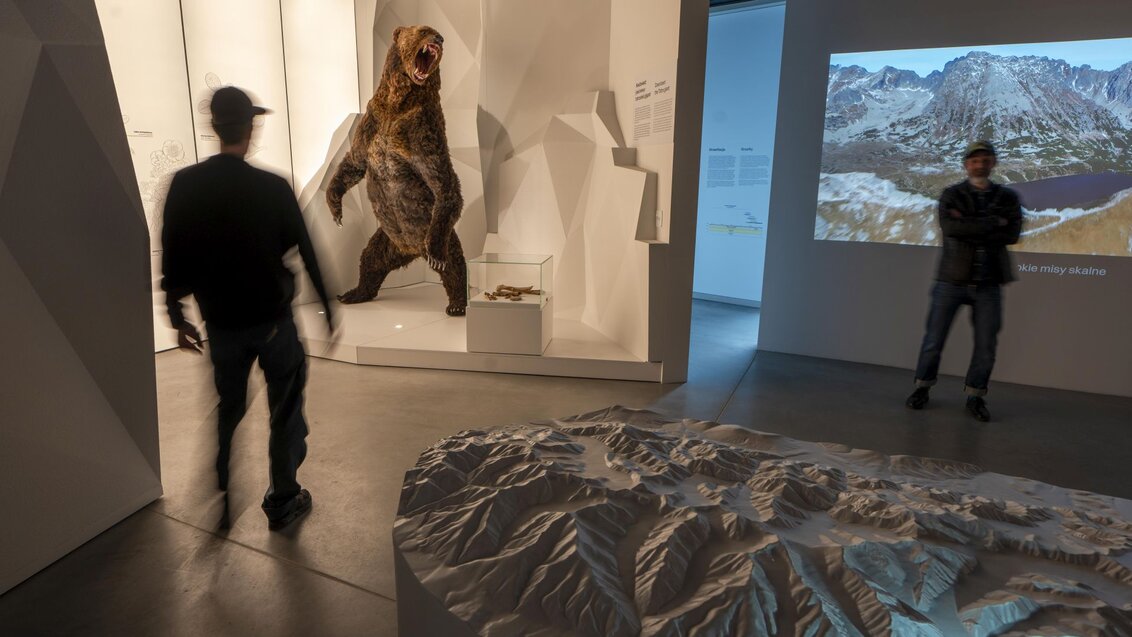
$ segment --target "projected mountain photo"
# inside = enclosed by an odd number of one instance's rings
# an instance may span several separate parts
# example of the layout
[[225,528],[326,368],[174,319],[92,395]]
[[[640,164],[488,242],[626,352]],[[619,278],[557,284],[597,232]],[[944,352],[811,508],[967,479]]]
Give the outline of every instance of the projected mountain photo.
[[937,200],[943,188],[964,179],[961,153],[975,139],[992,139],[998,150],[999,165],[992,178],[1019,191],[1027,220],[1017,250],[1048,253],[1132,256],[1132,39],[842,54],[831,55],[815,239],[938,245]]

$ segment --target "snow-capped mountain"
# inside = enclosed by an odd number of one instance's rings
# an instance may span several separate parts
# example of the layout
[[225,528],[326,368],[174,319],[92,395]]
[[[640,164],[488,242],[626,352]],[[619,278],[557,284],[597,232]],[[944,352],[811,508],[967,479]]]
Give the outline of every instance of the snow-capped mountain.
[[1065,62],[1045,57],[1003,57],[984,52],[973,52],[947,63],[944,69],[923,77],[911,71],[887,67],[872,73],[858,66],[830,66],[824,142],[836,145],[851,145],[862,142],[879,143],[909,154],[958,152],[974,138],[990,138],[1007,154],[1030,157],[1035,164],[1096,163],[1105,166],[1123,162],[1132,145],[1132,62],[1112,71],[1100,71],[1086,66],[1074,67]]

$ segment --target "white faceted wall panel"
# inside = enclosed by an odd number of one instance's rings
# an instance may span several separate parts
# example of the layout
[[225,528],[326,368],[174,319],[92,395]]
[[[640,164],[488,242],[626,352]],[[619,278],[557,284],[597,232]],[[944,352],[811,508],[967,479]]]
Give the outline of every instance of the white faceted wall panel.
[[155,251],[160,251],[159,243],[165,195],[173,172],[196,162],[192,110],[185,72],[185,51],[182,33],[180,6],[178,0],[152,0],[142,3],[131,0],[96,0],[127,138]]
[[97,13],[92,0],[0,0],[0,84],[0,199],[0,281],[9,311],[0,312],[0,333],[6,334],[0,393],[0,593],[6,590],[161,495],[150,303],[149,232],[131,161]]
[[203,159],[219,152],[219,144],[211,125],[209,103],[213,92],[222,86],[235,85],[247,91],[255,103],[270,108],[273,112],[257,119],[248,159],[249,163],[282,175],[294,184],[288,116],[287,83],[285,75],[281,12],[278,0],[181,0],[191,99],[194,105],[194,123],[198,158]]
[[176,347],[176,333],[169,325],[160,282],[161,248],[160,239],[165,198],[173,173],[196,162],[192,108],[185,71],[185,51],[181,23],[180,3],[176,0],[153,0],[141,3],[130,0],[96,0],[121,112],[122,119],[149,229],[154,277],[153,297],[154,349],[160,351]]
[[288,0],[278,4],[281,13],[291,150],[296,192],[301,192],[313,178],[323,164],[329,143],[343,115],[354,110],[359,99],[356,48],[353,29],[354,21],[353,0]]
[[[694,3],[699,0],[618,0],[612,4],[609,88],[617,95],[629,95],[636,83],[646,77],[669,76],[675,81],[678,91],[682,81],[696,83],[698,78],[679,78],[676,73],[679,50],[681,3]],[[670,207],[675,176],[673,168],[675,141],[652,145],[641,145],[638,149],[637,164],[658,174],[658,202],[667,202],[660,207],[661,223],[656,230],[656,239],[669,242],[673,211]],[[635,100],[625,99],[616,102],[616,114],[630,134],[632,129]],[[695,209],[675,212],[695,217]],[[683,243],[687,237],[675,237],[672,243]],[[702,68],[697,82],[702,83]],[[640,37],[640,33],[648,33],[650,37]],[[698,180],[698,174],[689,176]]]
[[632,166],[635,150],[616,145],[622,136],[609,105],[615,97],[606,91],[577,95],[567,103],[567,112],[553,117],[538,137],[501,166],[498,232],[488,235],[486,251],[552,254],[555,258],[554,289],[557,317],[583,321],[643,360],[648,360],[648,295],[649,243],[637,234],[642,214],[651,219],[656,197],[656,175]]

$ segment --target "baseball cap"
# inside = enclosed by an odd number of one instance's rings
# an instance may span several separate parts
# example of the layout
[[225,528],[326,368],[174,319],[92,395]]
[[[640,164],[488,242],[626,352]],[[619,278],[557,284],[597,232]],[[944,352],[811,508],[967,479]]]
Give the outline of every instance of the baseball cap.
[[245,123],[251,121],[255,115],[260,115],[271,112],[267,108],[253,105],[251,100],[245,92],[235,86],[227,86],[216,90],[213,94],[210,106],[213,125],[224,125]]
[[964,154],[964,159],[968,159],[974,154],[978,152],[986,152],[992,155],[997,155],[994,146],[989,141],[983,140],[979,140],[970,144],[967,148]]

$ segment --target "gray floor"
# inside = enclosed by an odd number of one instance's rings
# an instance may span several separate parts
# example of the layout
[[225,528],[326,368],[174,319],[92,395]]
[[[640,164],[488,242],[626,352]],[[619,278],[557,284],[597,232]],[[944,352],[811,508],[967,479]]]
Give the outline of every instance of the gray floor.
[[[266,402],[260,377],[253,377],[255,401],[237,437],[232,486],[227,504],[212,484],[212,394],[207,362],[187,354],[168,351],[157,356],[164,497],[64,558],[0,598],[0,635],[395,635],[396,614],[390,535],[402,477],[424,447],[459,430],[579,413],[615,404],[654,409],[666,414],[733,423],[813,441],[830,441],[887,452],[945,457],[979,463],[988,469],[1132,499],[1132,478],[1124,435],[1132,414],[1132,400],[996,383],[990,402],[996,421],[986,425],[973,424],[962,411],[961,380],[943,379],[928,410],[913,413],[902,407],[910,382],[905,370],[755,351],[758,311],[705,301],[694,302],[691,378],[684,386],[372,367],[312,360],[307,406],[310,455],[299,476],[315,497],[313,515],[286,533],[269,533],[258,506],[266,480]],[[220,525],[227,509],[229,526]]]

